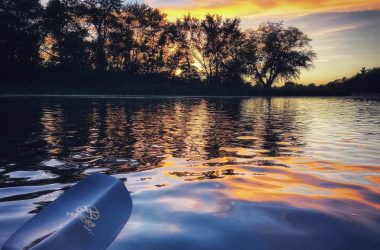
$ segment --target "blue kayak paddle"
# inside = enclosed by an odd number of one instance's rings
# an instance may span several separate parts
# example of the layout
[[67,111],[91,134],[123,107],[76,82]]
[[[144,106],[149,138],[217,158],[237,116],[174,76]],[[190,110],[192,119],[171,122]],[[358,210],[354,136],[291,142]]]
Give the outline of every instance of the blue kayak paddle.
[[66,191],[58,198],[52,202],[14,233],[5,243],[2,250],[30,249],[32,250],[43,249],[61,250],[73,249],[87,249],[91,250],[104,249],[110,244],[124,226],[131,214],[132,208],[132,201],[129,193],[122,181],[113,177],[102,174],[94,174],[87,177]]

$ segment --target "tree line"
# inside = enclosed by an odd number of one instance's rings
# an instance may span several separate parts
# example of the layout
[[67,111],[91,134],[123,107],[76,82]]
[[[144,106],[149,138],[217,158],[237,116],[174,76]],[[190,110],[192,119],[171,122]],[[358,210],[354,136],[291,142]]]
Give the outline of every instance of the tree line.
[[167,15],[158,9],[139,3],[125,3],[121,0],[50,0],[44,8],[38,0],[1,0],[0,5],[0,46],[1,82],[26,81],[43,72],[59,72],[63,76],[68,72],[90,72],[94,74],[111,73],[135,77],[158,76],[168,79],[174,79],[186,82],[200,81],[207,84],[230,85],[249,81],[253,85],[270,88],[277,82],[290,80],[298,78],[302,69],[309,69],[316,55],[311,46],[311,39],[298,28],[286,26],[282,23],[263,22],[258,28],[245,30],[240,28],[240,18],[225,18],[221,16],[208,14],[202,19],[195,18],[189,14],[173,22],[167,20]]

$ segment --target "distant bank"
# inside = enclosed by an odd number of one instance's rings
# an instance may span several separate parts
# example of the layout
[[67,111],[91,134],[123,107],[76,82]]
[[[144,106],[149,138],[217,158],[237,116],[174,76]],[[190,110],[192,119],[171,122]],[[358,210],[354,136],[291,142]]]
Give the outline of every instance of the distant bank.
[[34,78],[29,81],[17,82],[2,82],[0,79],[0,95],[94,95],[98,96],[102,95],[121,96],[363,96],[374,97],[379,96],[380,90],[380,68],[367,69],[363,68],[360,72],[349,78],[344,77],[323,85],[319,85],[311,84],[307,85],[288,82],[278,87],[266,88],[237,81],[223,84],[212,83],[199,80],[195,81],[189,81],[178,79],[167,78],[160,75],[131,76],[110,72],[103,74],[98,74],[93,72],[87,73],[78,72],[58,75],[40,74],[43,77]]

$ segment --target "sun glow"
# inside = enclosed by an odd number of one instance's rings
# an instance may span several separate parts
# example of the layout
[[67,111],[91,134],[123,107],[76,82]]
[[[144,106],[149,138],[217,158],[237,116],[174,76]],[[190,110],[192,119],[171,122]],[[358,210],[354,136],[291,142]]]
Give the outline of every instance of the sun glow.
[[266,16],[285,15],[295,15],[319,12],[333,12],[370,10],[379,9],[380,7],[380,2],[375,0],[365,1],[366,0],[352,1],[337,1],[329,0],[307,1],[304,0],[290,1],[283,0],[279,1],[266,0],[254,1],[243,0],[237,1],[228,0],[224,1],[203,1],[197,0],[174,3],[174,2],[168,3],[158,0],[154,0],[152,1],[147,1],[148,4],[159,8],[168,15],[168,20],[174,20],[188,14],[189,13],[194,16],[200,18],[208,13],[221,15],[225,17],[234,17],[238,16],[243,18],[248,17],[264,15]]

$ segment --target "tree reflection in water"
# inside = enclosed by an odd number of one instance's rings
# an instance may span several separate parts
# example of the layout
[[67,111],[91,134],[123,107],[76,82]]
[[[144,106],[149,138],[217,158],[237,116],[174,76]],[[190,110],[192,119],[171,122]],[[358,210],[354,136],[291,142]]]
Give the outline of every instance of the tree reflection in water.
[[379,247],[380,217],[379,167],[380,159],[378,153],[380,129],[377,125],[379,102],[331,98],[124,98],[117,99],[77,98],[17,98],[13,100],[2,98],[0,108],[3,119],[0,135],[1,144],[0,157],[0,202],[2,242],[17,226],[58,196],[63,190],[93,172],[104,172],[123,179],[132,193],[135,209],[131,220],[110,248],[171,249],[253,249],[375,249]]

